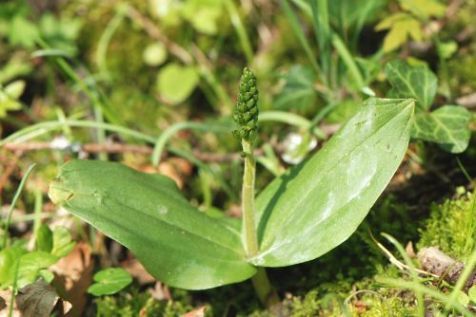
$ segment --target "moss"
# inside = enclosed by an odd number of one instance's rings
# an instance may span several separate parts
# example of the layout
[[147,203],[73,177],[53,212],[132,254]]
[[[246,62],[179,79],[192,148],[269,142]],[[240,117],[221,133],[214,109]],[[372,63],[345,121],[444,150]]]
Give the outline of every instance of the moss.
[[369,294],[364,296],[352,306],[352,316],[367,317],[377,317],[386,316],[390,317],[392,316],[396,317],[405,316],[415,316],[416,314],[415,308],[403,298],[394,294],[390,296],[383,294],[377,294],[373,295]]
[[158,301],[146,292],[140,292],[136,289],[134,289],[130,292],[122,292],[113,296],[108,296],[100,297],[95,300],[96,306],[96,317],[112,317],[116,316],[125,317],[130,317],[141,316],[146,317],[161,316],[168,317],[179,316],[192,310],[194,308],[187,304],[186,300],[176,301]]
[[434,204],[431,208],[431,214],[424,227],[421,231],[421,239],[417,246],[420,248],[431,246],[436,246],[449,255],[458,258],[463,259],[470,255],[475,246],[476,230],[476,214],[475,197],[474,193],[468,193],[464,192],[452,200],[448,200],[442,204],[438,205]]
[[[464,55],[460,54],[457,58],[451,59],[448,63],[448,74],[458,74],[458,76],[453,76],[448,79],[452,90],[460,94],[465,94],[472,90],[476,89],[476,72],[473,71],[476,67],[476,60],[473,55]],[[476,46],[474,49],[476,50]]]
[[291,303],[292,311],[292,317],[303,317],[317,315],[320,309],[320,304],[317,291],[313,290],[308,293],[302,298],[294,298]]

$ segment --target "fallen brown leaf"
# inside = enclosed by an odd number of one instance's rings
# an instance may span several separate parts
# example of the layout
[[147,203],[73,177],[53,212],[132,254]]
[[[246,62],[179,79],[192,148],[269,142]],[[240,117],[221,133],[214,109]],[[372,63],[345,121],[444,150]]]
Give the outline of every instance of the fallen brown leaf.
[[93,261],[91,255],[91,249],[89,245],[83,242],[79,242],[68,255],[60,260],[51,268],[55,275],[54,284],[65,299],[72,303],[73,308],[67,316],[81,316],[86,304],[87,296],[87,288],[92,284]]
[[20,289],[16,298],[16,302],[18,309],[23,317],[49,317],[54,310],[56,316],[64,316],[71,309],[71,305],[68,301],[63,301],[57,294],[54,288],[44,281],[40,280],[32,284],[30,284]]
[[135,278],[141,285],[153,283],[156,279],[149,273],[146,270],[143,266],[137,259],[132,258],[125,261],[121,262],[121,266]]

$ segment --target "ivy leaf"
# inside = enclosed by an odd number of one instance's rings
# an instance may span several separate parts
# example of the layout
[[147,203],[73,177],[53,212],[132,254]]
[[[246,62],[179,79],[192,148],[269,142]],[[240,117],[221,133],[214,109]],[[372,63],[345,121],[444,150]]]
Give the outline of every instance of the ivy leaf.
[[[356,229],[387,185],[402,160],[408,145],[414,109],[414,100],[377,99],[373,98],[367,101],[360,111],[341,128],[321,150],[308,160],[293,168],[275,180],[257,197],[256,208],[258,215],[258,233],[260,244],[260,253],[250,261],[257,266],[278,267],[302,263],[316,258],[333,249],[347,239]],[[329,184],[339,184],[334,187]]]
[[317,95],[315,88],[316,77],[314,71],[310,68],[299,65],[294,65],[289,71],[285,77],[285,85],[280,94],[277,96],[274,107],[284,109],[295,108],[306,109],[310,107],[315,103]]
[[396,60],[388,63],[385,68],[385,72],[388,80],[392,86],[392,88],[389,96],[401,98],[412,98],[416,99],[416,105],[418,110],[428,110],[431,106],[436,94],[437,86],[437,78],[429,68],[423,65],[408,65],[405,61]]
[[54,288],[44,281],[40,280],[32,284],[26,286],[19,290],[15,300],[18,306],[18,310],[21,312],[21,316],[28,317],[38,317],[61,316],[67,315],[71,308],[71,303],[64,301],[59,297]]
[[132,282],[132,277],[128,272],[123,269],[119,268],[109,268],[100,271],[94,275],[93,280],[94,278],[95,283],[88,288],[88,293],[89,293],[95,296],[109,295],[114,294],[118,292],[127,286]]
[[410,39],[410,38],[416,41],[421,41],[423,37],[423,34],[421,30],[421,26],[419,21],[410,15],[403,13],[397,13],[392,15],[391,15],[380,22],[375,28],[378,31],[387,30],[388,28],[389,31],[385,37],[383,47],[384,52],[389,52],[396,49],[400,47]]
[[415,138],[437,143],[445,150],[452,153],[462,153],[468,146],[471,134],[469,127],[469,123],[471,118],[471,114],[465,107],[446,105],[430,113],[426,112],[418,113],[415,118],[415,123],[413,128],[412,135]]
[[187,99],[193,91],[198,83],[199,77],[196,69],[191,66],[182,66],[178,64],[172,63],[163,67],[158,74],[157,88],[159,93],[164,100],[173,104],[179,104]]

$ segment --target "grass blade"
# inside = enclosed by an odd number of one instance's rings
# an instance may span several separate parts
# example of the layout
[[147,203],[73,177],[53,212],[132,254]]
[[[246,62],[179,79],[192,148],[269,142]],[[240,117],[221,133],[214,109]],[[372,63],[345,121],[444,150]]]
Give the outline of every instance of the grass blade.
[[7,214],[7,217],[5,223],[4,228],[3,249],[7,246],[9,238],[8,229],[10,225],[13,212],[15,206],[24,187],[26,183],[26,181],[36,165],[37,164],[33,164],[28,167],[28,168],[21,181],[14,195],[12,202],[9,207]]
[[301,27],[297,16],[289,4],[287,0],[281,0],[281,4],[290,24],[293,31],[298,39],[306,54],[310,62],[316,73],[316,74],[320,74],[321,72],[320,68],[316,60],[315,55],[312,50],[309,42]]

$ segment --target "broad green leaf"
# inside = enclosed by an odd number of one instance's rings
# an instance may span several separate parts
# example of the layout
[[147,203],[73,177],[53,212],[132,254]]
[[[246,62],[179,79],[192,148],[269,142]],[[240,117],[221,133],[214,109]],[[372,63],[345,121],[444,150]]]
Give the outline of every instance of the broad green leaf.
[[193,91],[198,83],[199,76],[195,68],[190,66],[182,66],[178,64],[172,63],[165,66],[160,71],[158,75],[157,89],[159,93],[164,100],[173,104],[177,104],[185,101]]
[[471,118],[471,114],[466,108],[458,106],[447,106],[449,105],[439,108],[431,113],[425,112],[418,113],[415,117],[415,122],[412,133],[412,137],[423,140],[437,143],[444,149],[452,153],[461,153],[466,149],[469,143],[471,132],[469,129],[469,123]]
[[258,214],[258,232],[260,243],[260,253],[250,261],[257,266],[276,267],[291,265],[314,259],[336,247],[344,241],[355,231],[386,186],[397,169],[406,151],[409,140],[414,107],[414,100],[370,99],[354,117],[344,125],[338,133],[319,151],[313,157],[292,169],[271,183],[257,198],[256,207]]
[[312,106],[315,102],[317,97],[317,93],[315,89],[316,76],[313,70],[300,65],[296,65],[291,68],[285,77],[285,85],[280,93],[277,97],[275,103],[275,108],[288,109],[306,109]]
[[411,66],[404,62],[399,60],[395,60],[388,63],[385,68],[385,72],[389,81],[392,86],[391,96],[396,96],[399,98],[412,98],[416,99],[416,107],[421,110],[426,110],[430,108],[435,96],[437,88],[437,78],[428,67],[421,65],[413,65]]
[[127,286],[132,282],[132,278],[130,274],[123,269],[119,268],[107,268],[96,273],[93,278],[95,283],[88,288],[88,293],[89,293],[95,296],[109,295],[114,294],[118,292]]
[[163,176],[140,173],[120,164],[97,161],[77,160],[66,163],[62,168],[56,181],[51,184],[49,194],[53,202],[62,204],[65,208],[105,233],[130,249],[153,276],[172,286],[188,289],[204,289],[245,280],[253,275],[256,269],[246,262],[239,232],[220,221],[210,218],[193,207],[181,194],[172,180]]

